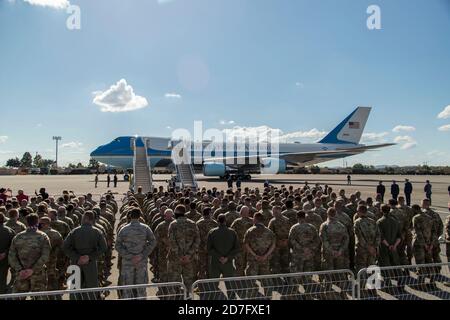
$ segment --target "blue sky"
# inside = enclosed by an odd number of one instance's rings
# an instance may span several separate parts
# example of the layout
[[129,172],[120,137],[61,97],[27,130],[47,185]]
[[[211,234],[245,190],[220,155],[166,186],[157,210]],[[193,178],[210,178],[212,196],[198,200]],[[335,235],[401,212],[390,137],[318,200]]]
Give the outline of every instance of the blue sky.
[[[194,120],[202,120],[205,128],[261,127],[278,128],[304,142],[312,141],[330,130],[358,105],[374,107],[365,131],[364,142],[369,143],[398,141],[398,146],[348,159],[348,163],[383,164],[417,164],[448,165],[450,161],[450,46],[450,2],[445,0],[370,0],[164,0],[69,0],[81,8],[81,30],[69,30],[66,26],[67,10],[38,4],[65,4],[66,0],[0,0],[0,103],[2,123],[0,127],[0,166],[9,158],[27,151],[54,157],[52,135],[62,135],[62,163],[88,161],[90,150],[121,135],[170,136],[172,128],[192,129]],[[382,30],[368,30],[366,8],[373,3],[381,8]],[[124,109],[125,102],[127,112],[110,112]],[[393,133],[393,127],[403,126]],[[340,165],[342,161],[327,164]]]

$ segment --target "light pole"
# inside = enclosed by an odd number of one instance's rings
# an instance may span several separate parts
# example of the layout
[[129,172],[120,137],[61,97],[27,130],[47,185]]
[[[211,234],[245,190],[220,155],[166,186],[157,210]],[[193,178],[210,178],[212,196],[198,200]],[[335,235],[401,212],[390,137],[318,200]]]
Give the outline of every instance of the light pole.
[[58,142],[63,138],[60,136],[53,136],[53,138],[51,139],[55,140],[56,144],[56,158],[55,165],[56,163],[56,168],[58,168]]

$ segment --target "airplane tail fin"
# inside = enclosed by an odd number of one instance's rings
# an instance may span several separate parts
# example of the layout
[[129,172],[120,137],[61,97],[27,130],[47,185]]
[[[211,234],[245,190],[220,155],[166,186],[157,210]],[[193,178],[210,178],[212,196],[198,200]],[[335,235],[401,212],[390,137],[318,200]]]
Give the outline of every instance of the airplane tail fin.
[[371,107],[358,107],[323,139],[319,141],[319,143],[340,144],[357,144],[359,143],[371,110]]

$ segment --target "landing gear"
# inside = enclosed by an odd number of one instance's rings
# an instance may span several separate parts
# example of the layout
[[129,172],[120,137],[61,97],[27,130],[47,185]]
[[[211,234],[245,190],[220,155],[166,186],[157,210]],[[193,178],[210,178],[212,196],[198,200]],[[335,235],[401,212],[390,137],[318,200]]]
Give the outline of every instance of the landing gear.
[[229,175],[231,174],[226,174],[225,176],[221,176],[219,177],[221,181],[222,180],[227,181],[230,176],[233,181],[237,181],[239,177],[241,181],[251,181],[252,178],[250,174],[235,174]]

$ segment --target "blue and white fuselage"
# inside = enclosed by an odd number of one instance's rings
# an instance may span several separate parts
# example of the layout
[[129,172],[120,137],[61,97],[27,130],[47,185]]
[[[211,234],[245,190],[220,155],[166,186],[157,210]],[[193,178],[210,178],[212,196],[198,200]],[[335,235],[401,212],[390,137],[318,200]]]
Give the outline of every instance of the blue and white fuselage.
[[[191,163],[204,166],[204,173],[214,176],[223,174],[222,169],[217,170],[219,166],[225,168],[231,168],[243,171],[257,167],[263,167],[270,162],[277,162],[280,168],[279,173],[288,165],[294,167],[302,167],[359,154],[369,150],[392,145],[387,144],[368,146],[359,143],[371,108],[363,107],[358,107],[334,129],[325,137],[316,143],[303,144],[299,143],[277,143],[275,148],[273,144],[264,150],[260,150],[245,143],[224,143],[211,148],[212,141],[203,141],[200,145],[191,143]],[[136,136],[123,136],[115,139],[110,143],[100,146],[91,153],[91,157],[102,163],[115,167],[127,169],[133,167],[133,161],[134,151],[133,147]],[[153,137],[138,137],[147,140],[147,153],[151,167],[162,166],[169,166],[172,162],[172,154],[173,142],[171,138]]]

